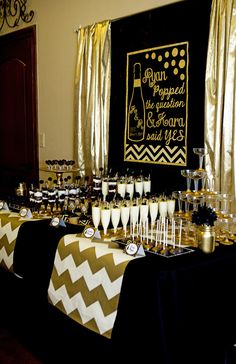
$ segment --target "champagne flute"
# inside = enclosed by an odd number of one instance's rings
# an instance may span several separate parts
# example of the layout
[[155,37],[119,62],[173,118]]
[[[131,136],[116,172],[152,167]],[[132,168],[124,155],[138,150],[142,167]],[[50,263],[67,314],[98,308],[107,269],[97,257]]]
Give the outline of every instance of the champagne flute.
[[219,209],[220,203],[220,194],[216,192],[214,193],[207,193],[205,196],[205,200],[207,207],[209,207],[213,209],[219,216],[220,214],[220,207]]
[[133,225],[137,224],[139,215],[139,207],[138,202],[137,204],[134,200],[130,207],[130,221]]
[[171,198],[167,200],[167,213],[169,218],[171,219],[173,217],[175,210],[175,199]]
[[190,177],[192,172],[196,170],[188,169],[184,169],[182,170],[181,171],[181,175],[186,178],[187,187],[186,192],[189,192],[187,193],[191,192],[191,179]]
[[151,191],[151,181],[149,176],[148,178],[144,178],[143,183],[143,190],[144,194],[150,193]]
[[172,195],[177,201],[178,199],[178,211],[176,213],[177,216],[181,216],[183,214],[182,205],[181,195],[182,191],[174,191],[173,190]]
[[156,219],[157,219],[158,211],[158,199],[154,198],[156,199],[152,199],[149,203],[149,210],[151,222],[151,240],[152,240],[154,236],[153,237],[153,232]]
[[207,193],[213,193],[214,195],[215,189],[215,177],[214,175],[210,175],[209,177],[209,174],[206,178],[206,189]]
[[124,200],[125,197],[126,189],[126,182],[124,178],[121,178],[117,183],[117,191],[121,196]]
[[149,208],[148,201],[145,199],[144,198],[140,206],[140,227],[142,232],[141,233],[146,240],[147,242],[148,240],[148,216]]
[[134,182],[132,178],[129,178],[126,185],[126,192],[129,193],[130,197],[131,201],[132,200],[134,192]]
[[190,217],[189,209],[189,205],[188,196],[192,194],[192,192],[182,191],[180,194],[180,198],[184,203],[184,207],[185,205],[183,217],[184,218],[188,220]]
[[203,166],[203,160],[204,158],[208,153],[206,149],[207,148],[193,148],[193,152],[199,156],[199,166],[198,170],[202,171],[203,169],[204,171]]
[[167,202],[166,200],[162,200],[160,201],[159,202],[159,211],[160,217],[167,217]]
[[135,180],[135,192],[138,193],[139,193],[140,197],[141,198],[143,194],[143,182],[142,178],[139,178]]
[[221,208],[220,208],[222,216],[224,217],[228,217],[228,216],[231,212],[231,204],[234,200],[234,196],[227,193],[221,193],[219,197]]
[[133,201],[130,207],[130,223],[131,233],[133,236],[134,239],[134,233],[136,224],[138,224],[139,212],[139,204],[134,201]]
[[130,212],[130,208],[127,202],[121,206],[121,219],[125,236],[126,238],[127,230],[127,226],[129,219]]
[[145,199],[144,198],[140,206],[140,222],[144,224],[147,221],[148,217],[149,208],[148,201]]
[[103,201],[107,200],[106,199],[107,194],[108,196],[108,180],[107,178],[103,178],[102,181],[102,189]]
[[100,207],[98,204],[94,204],[93,206],[92,204],[92,220],[95,228],[97,229],[99,225],[101,216],[101,212]]
[[198,205],[202,205],[205,200],[205,197],[202,195],[198,195],[188,194],[186,197],[188,202],[193,205],[193,211],[197,210],[198,209]]
[[189,174],[189,176],[192,180],[193,178],[194,184],[194,192],[195,194],[199,194],[198,186],[198,182],[201,178],[202,179],[206,177],[206,171],[198,169],[198,170],[191,171]]
[[111,211],[108,203],[104,203],[101,209],[101,220],[104,232],[105,237],[107,234],[107,229],[109,225],[110,221]]
[[118,225],[119,225],[120,217],[121,213],[120,206],[116,204],[114,204],[111,209],[111,219],[114,231],[115,235],[116,234]]
[[154,225],[156,219],[158,214],[158,200],[156,199],[152,199],[149,203],[149,209],[151,221],[151,225]]

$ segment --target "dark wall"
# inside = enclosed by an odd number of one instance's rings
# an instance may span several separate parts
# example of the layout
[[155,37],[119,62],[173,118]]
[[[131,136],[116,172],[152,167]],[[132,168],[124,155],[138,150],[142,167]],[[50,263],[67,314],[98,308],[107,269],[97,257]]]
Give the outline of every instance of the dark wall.
[[[198,167],[198,156],[193,153],[193,147],[204,147],[204,106],[205,72],[211,4],[210,0],[190,0],[161,7],[113,21],[111,25],[112,43],[112,66],[111,89],[110,125],[109,146],[109,168],[122,173],[128,168],[139,175],[141,169],[144,174],[152,173],[152,192],[167,192],[175,190],[184,190],[186,186],[185,180],[180,173],[181,169]],[[154,47],[158,47],[181,42],[189,42],[188,91],[188,101],[187,112],[188,116],[186,166],[170,165],[164,165],[157,163],[124,162],[124,141],[126,106],[126,69],[127,53]]]

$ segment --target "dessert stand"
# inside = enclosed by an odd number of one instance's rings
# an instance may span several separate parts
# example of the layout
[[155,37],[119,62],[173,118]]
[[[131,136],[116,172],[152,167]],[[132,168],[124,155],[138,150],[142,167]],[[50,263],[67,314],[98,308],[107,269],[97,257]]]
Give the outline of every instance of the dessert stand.
[[57,185],[60,186],[62,185],[63,175],[64,173],[68,174],[72,173],[72,174],[80,171],[80,169],[75,167],[71,167],[53,168],[48,168],[47,166],[44,166],[40,167],[40,169],[41,171],[50,173],[54,173],[56,176]]

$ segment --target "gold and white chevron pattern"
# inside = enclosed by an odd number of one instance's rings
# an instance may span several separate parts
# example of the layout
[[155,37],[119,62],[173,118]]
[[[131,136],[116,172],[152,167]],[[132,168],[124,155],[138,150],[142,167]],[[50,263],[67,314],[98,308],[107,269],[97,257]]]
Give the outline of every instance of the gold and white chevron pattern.
[[20,225],[24,222],[20,218],[19,214],[12,213],[8,212],[1,212],[0,215],[0,266],[8,270],[13,271],[13,259],[15,244]]
[[127,255],[114,243],[94,242],[89,239],[81,238],[76,235],[71,234],[64,236],[60,241],[55,256],[54,265],[49,285],[48,292],[49,302],[73,319],[79,323],[100,334],[110,338],[116,317],[119,298],[124,272],[129,261],[136,258]]
[[181,147],[177,146],[173,147],[166,146],[164,147],[159,145],[155,147],[156,146],[150,145],[151,146],[132,144],[126,144],[125,149],[125,153],[124,160],[127,161],[153,163],[169,165],[173,165],[184,166],[186,165],[186,146]]

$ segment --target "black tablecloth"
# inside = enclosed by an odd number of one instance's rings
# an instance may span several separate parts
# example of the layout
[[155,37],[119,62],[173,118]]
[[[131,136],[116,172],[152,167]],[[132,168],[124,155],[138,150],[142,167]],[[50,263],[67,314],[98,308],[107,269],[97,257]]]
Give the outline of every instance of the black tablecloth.
[[68,224],[65,226],[52,227],[50,218],[45,220],[33,221],[28,221],[20,226],[16,241],[13,263],[13,269],[16,274],[23,278],[25,283],[30,287],[32,293],[35,292],[36,296],[40,297],[41,294],[47,297],[47,291],[54,261],[55,254],[60,238],[67,234],[74,234],[81,233],[84,228],[83,226]]
[[122,348],[121,343],[127,346],[138,361],[143,355],[148,362],[155,362],[161,364],[223,364],[226,350],[234,343],[236,332],[236,301],[235,297],[236,273],[236,246],[218,247],[213,254],[207,255],[198,250],[186,255],[169,258],[150,255],[143,259],[137,259],[128,264],[124,278],[117,317],[112,338],[116,348]]
[[[23,277],[25,298],[23,303],[28,302],[27,312],[25,311],[25,319],[31,309],[32,327],[36,325],[37,312],[35,308],[40,311],[41,298],[45,305],[43,312],[49,312],[49,318],[44,322],[39,317],[38,322],[51,347],[54,339],[56,348],[60,337],[69,351],[71,341],[69,333],[71,326],[75,343],[78,326],[78,342],[84,343],[88,341],[91,348],[103,348],[103,353],[109,352],[109,360],[115,358],[121,362],[128,358],[138,362],[165,364],[225,364],[225,352],[236,340],[236,302],[234,289],[236,280],[236,245],[217,247],[214,253],[207,255],[198,250],[182,256],[167,258],[151,254],[143,258],[133,260],[128,265],[124,275],[116,319],[111,340],[99,340],[101,336],[93,333],[78,324],[73,322],[64,314],[63,319],[63,331],[58,324],[57,311],[48,303],[49,311],[46,306],[47,290],[53,266],[54,257],[59,240],[63,235],[82,231],[82,227],[72,226],[53,228],[48,221],[34,221],[24,223],[20,228],[16,243],[14,255],[14,272]],[[62,336],[67,327],[69,331]],[[58,318],[63,315],[58,311]],[[110,349],[112,344],[112,353]]]

